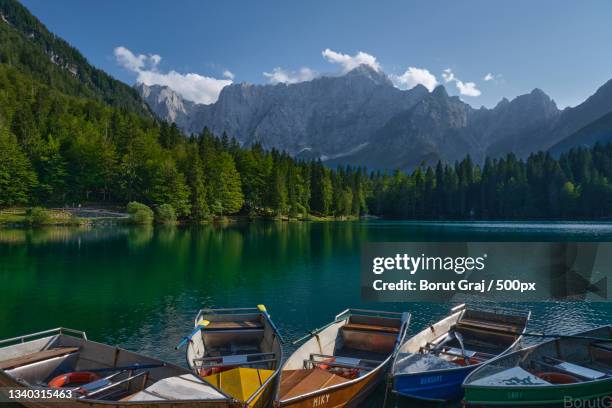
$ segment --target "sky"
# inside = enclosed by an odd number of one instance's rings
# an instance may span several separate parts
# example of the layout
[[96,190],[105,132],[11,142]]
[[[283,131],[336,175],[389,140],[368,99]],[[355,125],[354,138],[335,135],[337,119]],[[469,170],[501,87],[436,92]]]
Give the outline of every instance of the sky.
[[506,2],[485,1],[333,0],[286,1],[204,0],[114,0],[96,1],[74,0],[21,0],[51,30],[80,50],[91,63],[124,82],[168,85],[188,99],[203,103],[213,103],[223,87],[233,82],[268,83],[294,83],[325,75],[339,75],[362,62],[386,73],[399,89],[408,89],[420,83],[431,89],[441,83],[449,92],[476,107],[493,106],[503,97],[512,98],[538,87],[552,97],[560,108],[579,104],[612,77],[612,1],[517,0]]

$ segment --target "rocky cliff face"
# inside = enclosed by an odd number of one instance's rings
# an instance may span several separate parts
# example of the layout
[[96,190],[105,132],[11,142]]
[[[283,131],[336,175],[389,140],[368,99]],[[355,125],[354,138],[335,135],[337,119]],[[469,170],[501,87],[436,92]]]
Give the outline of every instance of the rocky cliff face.
[[511,100],[504,99],[493,109],[475,109],[458,98],[449,96],[441,85],[430,93],[421,85],[409,90],[398,90],[383,72],[362,65],[342,76],[317,78],[311,81],[288,85],[283,84],[271,85],[233,84],[223,89],[216,104],[200,105],[184,100],[169,88],[138,85],[138,90],[157,115],[176,124],[188,134],[200,132],[206,125],[218,135],[224,131],[244,145],[260,143],[266,148],[278,148],[298,157],[322,159],[331,165],[340,164],[366,165],[370,168],[393,168],[410,169],[422,163],[432,164],[439,160],[453,162],[470,154],[476,162],[482,162],[486,156],[496,157],[511,152],[522,158],[535,151],[545,150],[612,110],[612,82],[606,85],[584,103],[576,107],[560,111],[553,100],[539,89]]
[[441,85],[430,94],[417,103],[414,107],[395,116],[374,135],[369,145],[357,154],[344,158],[344,162],[357,165],[366,165],[370,168],[389,168],[411,169],[421,164],[433,165],[439,160],[452,163],[463,158],[469,154],[474,161],[480,163],[488,156],[495,157],[513,152],[522,158],[535,151],[548,148],[556,139],[552,138],[550,131],[560,115],[555,103],[541,91],[537,89],[526,95],[520,96],[511,101],[504,99],[493,109],[474,109],[456,97],[450,97]]
[[195,103],[184,99],[178,94],[168,87],[156,85],[149,86],[142,84],[137,84],[135,87],[141,96],[154,112],[159,117],[171,123],[175,123],[180,128],[184,130],[189,129],[191,125],[192,119],[199,106]]
[[590,97],[581,104],[573,108],[568,108],[563,111],[559,120],[555,125],[553,132],[558,136],[556,144],[550,148],[550,152],[557,155],[577,146],[586,147],[591,147],[597,143],[608,143],[612,138],[612,80],[610,80],[603,85]]
[[282,84],[272,85],[233,84],[223,89],[217,102],[211,105],[186,106],[179,96],[169,90],[152,89],[143,85],[138,85],[138,89],[154,111],[163,119],[177,123],[186,133],[200,132],[205,125],[217,134],[225,131],[243,144],[261,143],[264,147],[285,150],[294,155],[317,156],[324,159],[338,157],[354,151],[367,143],[372,135],[396,114],[410,108],[428,94],[426,88],[419,86],[407,91],[396,89],[384,74],[365,66],[361,66],[345,75],[337,77],[322,77],[311,81],[289,85]]

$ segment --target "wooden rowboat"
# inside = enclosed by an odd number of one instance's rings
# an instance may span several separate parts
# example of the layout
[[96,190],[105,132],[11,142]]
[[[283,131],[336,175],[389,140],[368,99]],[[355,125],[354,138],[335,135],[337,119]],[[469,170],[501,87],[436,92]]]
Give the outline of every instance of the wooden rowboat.
[[333,322],[314,331],[299,341],[308,340],[294,352],[284,364],[275,402],[275,407],[309,408],[316,407],[356,407],[384,377],[395,352],[405,335],[410,319],[410,314],[359,310],[347,310],[337,315]]
[[206,382],[214,386],[224,393],[239,401],[243,407],[267,407],[271,405],[277,386],[282,359],[282,339],[277,329],[263,305],[256,308],[212,309],[203,309],[198,312],[195,321],[195,330],[185,339],[188,344],[186,354],[187,362],[192,371]]
[[[91,407],[129,407],[142,408],[165,407],[198,408],[237,408],[241,406],[240,402],[192,374],[189,370],[113,346],[106,345],[88,340],[85,333],[71,329],[59,328],[0,341],[0,386],[27,391],[73,391],[73,399],[30,399],[17,401],[22,405],[33,408],[60,407],[74,408]],[[49,388],[50,383],[63,386],[67,388]]]
[[467,377],[464,383],[466,404],[480,406],[565,406],[609,406],[612,395],[612,325],[552,340],[508,354],[492,361],[476,370]]
[[403,397],[431,401],[445,401],[462,399],[463,394],[461,385],[468,374],[486,362],[502,354],[516,350],[530,316],[529,312],[498,308],[494,310],[487,310],[461,305],[452,309],[451,315],[428,327],[404,343],[396,354],[392,369],[393,392]]

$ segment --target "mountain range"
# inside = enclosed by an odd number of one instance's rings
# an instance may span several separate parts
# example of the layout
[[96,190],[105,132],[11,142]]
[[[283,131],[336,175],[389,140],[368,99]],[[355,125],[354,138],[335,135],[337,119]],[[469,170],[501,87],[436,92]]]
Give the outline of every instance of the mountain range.
[[[511,100],[503,99],[492,109],[475,109],[456,96],[449,96],[442,84],[430,92],[420,84],[409,90],[398,90],[382,71],[363,65],[341,76],[323,76],[310,81],[293,84],[259,85],[244,83],[232,84],[222,90],[217,102],[209,105],[196,104],[184,99],[170,88],[140,84],[135,87],[150,107],[160,118],[175,123],[187,134],[198,133],[206,126],[217,134],[226,133],[244,145],[259,143],[265,147],[284,150],[297,157],[318,158],[331,165],[342,164],[363,165],[373,169],[391,168],[410,169],[422,164],[434,164],[439,160],[451,162],[469,155],[479,164],[487,157],[497,157],[512,152],[522,159],[533,152],[549,150],[556,155],[576,145],[590,146],[596,142],[611,139],[612,118],[604,116],[612,111],[612,80],[606,83],[579,106],[560,110],[549,96],[539,89]],[[590,128],[597,128],[594,136]]]
[[449,96],[442,85],[430,92],[421,84],[409,90],[399,90],[382,71],[363,65],[339,76],[322,76],[309,81],[292,84],[260,85],[237,83],[224,87],[216,102],[209,105],[198,104],[185,99],[169,87],[140,85],[131,87],[91,65],[79,51],[51,32],[21,4],[14,0],[0,0],[0,63],[12,66],[35,79],[69,95],[100,100],[110,105],[149,117],[153,114],[163,120],[174,123],[186,134],[199,133],[206,126],[219,135],[225,132],[245,146],[260,143],[263,147],[283,150],[298,158],[319,158],[330,166],[340,164],[364,165],[371,169],[411,169],[422,164],[435,164],[438,160],[452,162],[470,155],[475,162],[482,163],[485,157],[497,157],[512,152],[522,159],[535,151],[547,151],[558,155],[576,146],[589,146],[612,139],[612,80],[603,85],[579,106],[560,110],[552,99],[539,89],[511,100],[503,99],[494,107],[476,109],[455,96]]

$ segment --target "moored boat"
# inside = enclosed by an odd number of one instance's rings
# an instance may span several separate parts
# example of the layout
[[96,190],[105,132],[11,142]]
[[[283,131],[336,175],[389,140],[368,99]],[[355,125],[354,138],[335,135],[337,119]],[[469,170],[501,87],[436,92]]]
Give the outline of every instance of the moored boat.
[[[492,361],[471,373],[464,382],[466,404],[476,406],[565,406],[605,406],[606,398],[609,403],[612,392],[612,325],[578,333],[572,336],[565,336],[508,354]],[[603,398],[599,405],[595,405],[599,398]]]
[[302,340],[306,340],[288,359],[283,366],[275,404],[276,407],[308,408],[317,407],[356,407],[384,377],[395,352],[405,336],[410,319],[410,313],[399,313],[348,309],[341,313],[330,323],[322,328],[313,331]]
[[187,345],[186,356],[187,362],[192,371],[206,382],[239,401],[245,407],[267,407],[272,403],[277,386],[282,359],[282,338],[264,306],[260,304],[257,308],[201,309],[196,316],[194,331],[183,340]]
[[463,393],[461,385],[469,373],[493,358],[516,349],[523,334],[530,316],[529,312],[520,311],[504,308],[486,309],[461,305],[452,309],[449,316],[430,326],[405,342],[397,352],[391,370],[393,392],[401,396],[416,399],[432,401],[446,401],[462,399]]
[[[194,375],[188,370],[160,360],[148,357],[116,347],[88,340],[85,333],[70,329],[58,328],[0,341],[0,386],[22,391],[26,398],[17,400],[23,406],[41,408],[62,406],[70,408],[89,407],[173,407],[212,408],[241,407],[240,402]],[[54,398],[35,398],[42,391],[55,392],[43,394]]]

